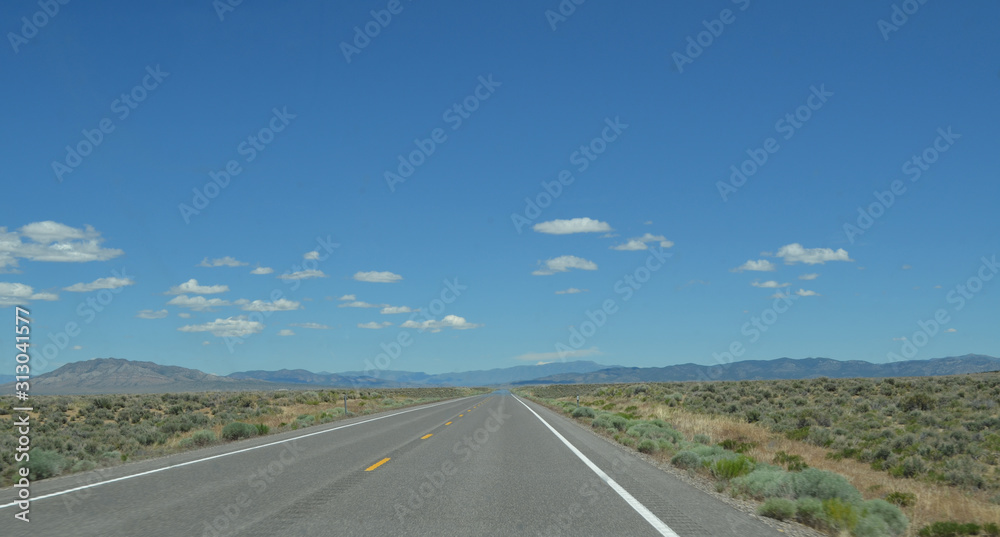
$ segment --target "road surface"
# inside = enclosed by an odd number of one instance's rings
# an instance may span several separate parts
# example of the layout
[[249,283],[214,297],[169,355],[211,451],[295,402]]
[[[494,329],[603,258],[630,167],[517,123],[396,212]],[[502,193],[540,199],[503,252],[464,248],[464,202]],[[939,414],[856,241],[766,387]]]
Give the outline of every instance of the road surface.
[[102,471],[41,481],[31,485],[30,524],[14,520],[13,489],[0,490],[0,527],[4,536],[156,537],[161,536],[389,536],[590,536],[773,537],[781,533],[618,448],[555,412],[502,391],[490,394],[367,416],[121,466]]

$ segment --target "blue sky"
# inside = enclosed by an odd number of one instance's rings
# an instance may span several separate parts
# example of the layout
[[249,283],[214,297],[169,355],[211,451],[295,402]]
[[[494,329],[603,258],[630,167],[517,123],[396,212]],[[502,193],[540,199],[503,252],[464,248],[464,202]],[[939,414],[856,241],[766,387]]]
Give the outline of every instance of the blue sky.
[[851,2],[847,3],[719,1],[677,6],[660,3],[552,2],[446,3],[396,2],[243,4],[224,10],[221,2],[118,3],[50,5],[18,0],[4,9],[3,161],[4,207],[0,230],[0,306],[26,305],[33,315],[36,369],[109,356],[191,367],[217,373],[254,369],[358,370],[375,367],[443,373],[576,358],[632,366],[817,356],[875,361],[980,353],[998,355],[996,256],[1000,251],[996,222],[1000,65],[995,2]]

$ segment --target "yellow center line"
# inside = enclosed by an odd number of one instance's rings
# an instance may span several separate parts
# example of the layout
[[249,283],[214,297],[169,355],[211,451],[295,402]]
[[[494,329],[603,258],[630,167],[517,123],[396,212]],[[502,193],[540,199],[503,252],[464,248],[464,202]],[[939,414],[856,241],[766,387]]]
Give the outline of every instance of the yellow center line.
[[432,436],[433,436],[432,432],[421,437],[421,439],[426,439]]
[[460,414],[459,417],[463,417],[464,415],[465,414]]
[[449,425],[453,423],[450,421],[448,422],[444,425]]
[[389,461],[391,459],[387,457],[372,465],[365,469],[365,472],[374,470],[383,464]]

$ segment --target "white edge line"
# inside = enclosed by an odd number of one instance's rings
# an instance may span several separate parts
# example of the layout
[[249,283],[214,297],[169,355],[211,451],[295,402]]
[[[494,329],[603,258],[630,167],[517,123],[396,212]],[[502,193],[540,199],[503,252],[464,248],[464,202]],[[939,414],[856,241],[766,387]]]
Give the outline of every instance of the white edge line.
[[[86,489],[160,472],[171,469],[254,450],[272,446],[308,437],[326,433],[391,417],[411,412],[430,408],[457,401],[460,399],[453,399],[402,411],[328,429],[313,432],[290,438],[219,454],[203,458],[115,478],[44,495],[30,498],[24,501],[33,502]],[[20,501],[0,505],[0,509],[18,505]]]
[[537,413],[517,397],[513,397],[533,414],[580,459],[596,474],[604,481],[636,511],[664,537],[680,537],[675,532],[647,508],[581,452]]

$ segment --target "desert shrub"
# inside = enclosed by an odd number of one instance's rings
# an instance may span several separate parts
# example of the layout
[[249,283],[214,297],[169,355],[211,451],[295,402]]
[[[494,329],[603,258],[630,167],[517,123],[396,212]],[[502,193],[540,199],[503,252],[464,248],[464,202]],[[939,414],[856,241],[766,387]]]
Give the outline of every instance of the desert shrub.
[[859,509],[854,504],[842,501],[838,498],[832,498],[823,501],[824,513],[826,520],[832,529],[839,531],[851,532],[857,525],[860,517]]
[[572,411],[572,417],[577,418],[585,417],[594,418],[596,415],[595,411],[591,408],[582,406],[577,408]]
[[744,453],[757,446],[757,444],[752,442],[746,442],[730,439],[726,439],[721,442],[718,445],[725,449],[738,453]]
[[885,498],[885,500],[892,504],[902,507],[908,507],[914,504],[916,500],[916,496],[912,493],[895,491],[888,494]]
[[876,516],[862,516],[857,522],[851,534],[855,537],[885,537],[892,534],[888,525],[884,520]]
[[986,536],[991,537],[1000,537],[1000,526],[994,523],[987,523],[983,525],[982,531]]
[[738,477],[731,481],[735,492],[742,493],[757,499],[761,499],[773,497],[794,497],[795,489],[791,477],[792,475],[777,467],[764,465],[758,465],[757,469],[744,476]]
[[822,501],[815,498],[807,497],[803,497],[795,501],[795,517],[797,521],[806,525],[817,528],[822,528],[825,524],[825,515]]
[[673,443],[676,443],[683,439],[683,435],[664,422],[656,420],[654,421],[641,421],[632,425],[626,430],[626,434],[637,438],[657,440],[667,438]]
[[29,459],[23,466],[28,468],[29,474],[33,480],[37,480],[55,476],[60,474],[66,465],[65,459],[57,452],[49,450],[37,449],[31,449],[29,452]]
[[886,525],[893,535],[900,535],[905,532],[909,522],[907,518],[898,507],[883,500],[876,499],[863,502],[862,507],[864,518],[877,518],[885,522]]
[[741,476],[746,475],[753,471],[754,467],[754,461],[750,458],[743,455],[739,455],[734,458],[716,460],[711,467],[711,472],[716,478],[728,481]]
[[708,435],[702,434],[698,434],[693,436],[693,442],[705,445],[711,444],[711,439]]
[[92,470],[96,468],[97,464],[90,460],[78,460],[73,465],[70,471],[74,473],[79,472],[84,472]]
[[200,447],[210,445],[216,441],[216,437],[213,431],[209,430],[198,430],[190,438],[193,444]]
[[849,503],[857,503],[861,501],[861,493],[842,476],[834,473],[813,468],[809,468],[800,472],[790,474],[796,497],[809,496],[823,500],[836,499]]
[[250,424],[239,422],[233,422],[226,425],[223,429],[221,435],[226,440],[236,440],[253,437],[257,432],[256,427]]
[[685,450],[678,453],[671,459],[671,463],[678,468],[689,469],[697,468],[701,463],[700,457],[694,452]]
[[774,455],[773,463],[779,465],[784,465],[789,471],[796,472],[804,470],[809,467],[808,466],[800,455],[793,455],[789,454],[784,451],[779,451]]
[[659,450],[659,446],[657,442],[648,438],[640,440],[637,446],[638,451],[649,454],[649,453],[653,453]]
[[796,502],[785,498],[768,498],[758,509],[758,514],[764,516],[778,520],[785,520],[794,517],[796,513]]

